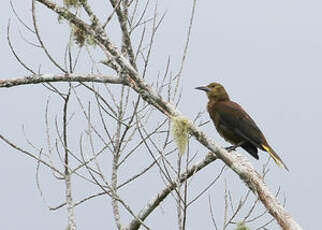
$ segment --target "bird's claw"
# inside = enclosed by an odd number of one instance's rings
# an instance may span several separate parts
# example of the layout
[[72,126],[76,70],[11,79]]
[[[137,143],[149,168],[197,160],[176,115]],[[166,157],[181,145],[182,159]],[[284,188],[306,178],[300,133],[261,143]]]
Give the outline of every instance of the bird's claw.
[[235,151],[238,146],[234,145],[232,146],[230,146],[225,148],[228,152]]

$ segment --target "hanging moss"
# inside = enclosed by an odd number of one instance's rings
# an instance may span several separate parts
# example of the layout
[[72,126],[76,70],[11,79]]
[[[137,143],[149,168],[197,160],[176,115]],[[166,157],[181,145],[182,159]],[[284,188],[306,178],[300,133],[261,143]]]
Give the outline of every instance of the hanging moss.
[[76,26],[72,25],[72,29],[73,37],[76,43],[77,44],[81,47],[85,44],[86,38],[86,33],[82,30],[80,29]]
[[189,120],[182,116],[178,116],[176,117],[172,117],[171,120],[171,131],[178,149],[178,153],[180,157],[184,154],[188,140]]
[[242,222],[238,222],[236,226],[236,230],[250,230],[250,228],[249,228]]
[[71,28],[72,28],[73,38],[76,44],[80,46],[81,47],[85,45],[86,44],[90,46],[94,46],[96,44],[93,36],[89,35],[85,32],[77,27],[78,26],[72,25]]

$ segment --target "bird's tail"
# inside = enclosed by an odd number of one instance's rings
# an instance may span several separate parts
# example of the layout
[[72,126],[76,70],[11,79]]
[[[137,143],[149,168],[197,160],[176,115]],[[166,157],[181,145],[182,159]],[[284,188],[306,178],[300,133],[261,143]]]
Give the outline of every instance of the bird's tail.
[[277,154],[271,147],[263,144],[261,145],[264,150],[268,152],[275,162],[280,168],[284,168],[285,169],[288,171],[289,171],[287,167]]

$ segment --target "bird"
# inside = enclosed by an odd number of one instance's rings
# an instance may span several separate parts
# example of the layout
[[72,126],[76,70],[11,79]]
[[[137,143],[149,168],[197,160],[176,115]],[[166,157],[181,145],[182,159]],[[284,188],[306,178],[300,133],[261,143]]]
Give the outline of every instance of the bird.
[[239,104],[231,100],[224,87],[219,83],[214,82],[206,86],[197,87],[194,89],[205,91],[209,100],[207,106],[207,110],[219,134],[228,142],[232,144],[232,146],[225,148],[229,151],[235,150],[237,147],[241,147],[257,160],[259,159],[258,153],[258,149],[268,152],[271,157],[280,168],[284,168],[288,171],[287,167],[278,155],[268,143],[262,132],[251,117],[249,115]]

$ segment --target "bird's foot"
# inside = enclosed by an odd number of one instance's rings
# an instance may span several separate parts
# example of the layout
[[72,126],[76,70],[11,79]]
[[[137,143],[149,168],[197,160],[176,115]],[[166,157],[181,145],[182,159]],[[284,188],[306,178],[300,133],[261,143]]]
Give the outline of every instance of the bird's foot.
[[235,145],[230,146],[225,148],[228,152],[235,151],[237,147],[239,147],[245,143],[244,141],[241,142]]
[[236,145],[232,145],[234,146],[225,147],[225,148],[228,152],[235,151],[238,146]]

